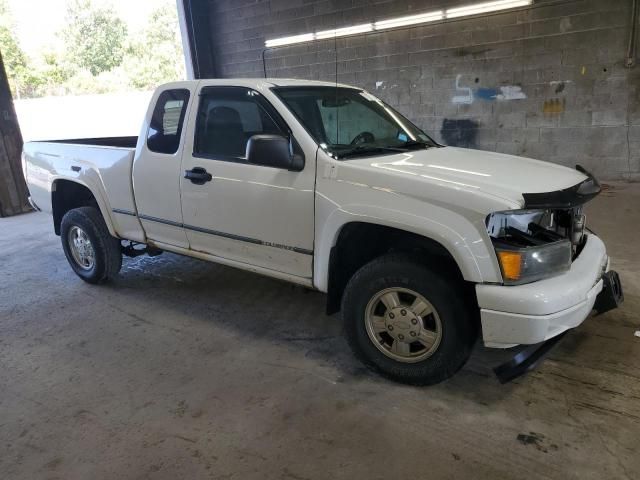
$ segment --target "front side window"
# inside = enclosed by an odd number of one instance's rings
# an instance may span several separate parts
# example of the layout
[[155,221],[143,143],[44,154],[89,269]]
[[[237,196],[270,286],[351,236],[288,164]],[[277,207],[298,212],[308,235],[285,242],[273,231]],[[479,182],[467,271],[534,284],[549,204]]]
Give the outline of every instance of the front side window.
[[205,87],[202,92],[196,127],[194,150],[194,155],[215,159],[244,160],[246,156],[246,145],[251,136],[259,134],[284,134],[280,122],[272,108],[256,91],[242,87]]
[[396,111],[372,95],[364,91],[351,88],[317,86],[319,87],[284,87],[274,88],[275,92],[320,145],[324,149],[338,158],[346,158],[350,156],[372,154],[388,151],[393,152],[416,148],[424,148],[437,145],[425,133]]
[[151,118],[147,136],[147,145],[149,149],[154,152],[168,154],[175,154],[178,150],[185,113],[189,97],[189,91],[185,89],[164,90],[159,96]]

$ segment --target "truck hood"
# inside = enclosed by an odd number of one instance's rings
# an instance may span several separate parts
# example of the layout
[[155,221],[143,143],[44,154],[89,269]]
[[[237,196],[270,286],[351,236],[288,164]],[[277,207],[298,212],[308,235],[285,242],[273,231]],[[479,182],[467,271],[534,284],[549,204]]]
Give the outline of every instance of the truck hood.
[[[451,147],[443,147],[375,157],[344,160],[345,164],[353,164],[365,168],[371,172],[378,171],[380,176],[374,174],[377,186],[391,188],[397,192],[410,193],[411,188],[404,192],[402,178],[407,180],[411,179],[445,188],[505,201],[507,208],[522,207],[526,204],[523,194],[531,194],[562,191],[573,187],[589,178],[579,171],[555,164],[516,156],[484,151]],[[385,185],[381,176],[389,177],[389,184]]]

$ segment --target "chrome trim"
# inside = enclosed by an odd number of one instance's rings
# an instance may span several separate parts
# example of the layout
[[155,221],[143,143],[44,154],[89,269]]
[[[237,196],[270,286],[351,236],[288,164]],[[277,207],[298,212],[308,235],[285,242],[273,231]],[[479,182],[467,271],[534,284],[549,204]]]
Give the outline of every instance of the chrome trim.
[[70,252],[74,261],[82,270],[89,271],[94,268],[96,259],[95,249],[94,249],[90,239],[84,230],[77,225],[73,225],[69,231],[67,237],[67,241]]

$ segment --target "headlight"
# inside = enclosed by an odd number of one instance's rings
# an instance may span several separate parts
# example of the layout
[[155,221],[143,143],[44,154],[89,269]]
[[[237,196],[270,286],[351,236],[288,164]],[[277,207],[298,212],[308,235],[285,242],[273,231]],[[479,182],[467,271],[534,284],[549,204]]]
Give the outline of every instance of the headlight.
[[514,247],[496,242],[495,249],[505,284],[514,285],[528,283],[568,271],[571,265],[572,253],[572,246],[570,240],[562,240],[538,246]]

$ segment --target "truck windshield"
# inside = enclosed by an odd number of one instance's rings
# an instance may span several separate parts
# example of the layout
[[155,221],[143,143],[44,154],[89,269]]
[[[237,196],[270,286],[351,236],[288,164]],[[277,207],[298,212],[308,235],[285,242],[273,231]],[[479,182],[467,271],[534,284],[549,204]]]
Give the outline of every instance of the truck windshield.
[[435,142],[417,127],[399,113],[374,96],[364,91],[352,88],[323,86],[279,87],[273,90],[319,144],[323,148],[333,156],[340,159],[384,153],[394,153],[436,146]]

